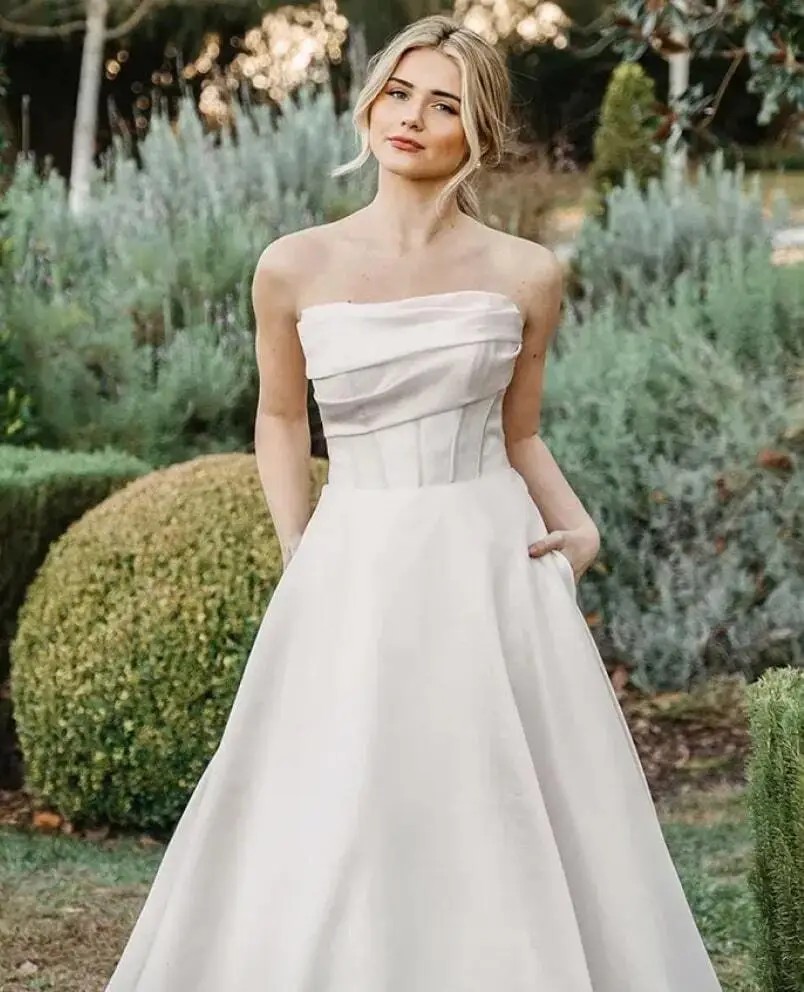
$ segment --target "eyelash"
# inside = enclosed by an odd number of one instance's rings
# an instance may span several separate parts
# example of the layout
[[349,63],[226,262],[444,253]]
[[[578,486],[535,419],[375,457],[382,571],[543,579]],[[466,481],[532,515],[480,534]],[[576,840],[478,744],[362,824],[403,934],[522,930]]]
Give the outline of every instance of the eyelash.
[[[455,115],[458,113],[451,106],[445,103],[440,103],[435,106],[444,107],[451,115]],[[395,89],[387,91],[389,95],[393,96],[399,94],[407,96],[407,92],[403,90]]]

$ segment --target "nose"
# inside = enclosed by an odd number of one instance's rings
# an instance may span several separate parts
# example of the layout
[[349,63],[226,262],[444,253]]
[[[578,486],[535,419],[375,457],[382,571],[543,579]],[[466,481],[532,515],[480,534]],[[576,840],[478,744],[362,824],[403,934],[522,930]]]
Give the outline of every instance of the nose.
[[418,106],[414,106],[412,101],[410,101],[405,115],[402,120],[403,126],[421,129],[421,110]]

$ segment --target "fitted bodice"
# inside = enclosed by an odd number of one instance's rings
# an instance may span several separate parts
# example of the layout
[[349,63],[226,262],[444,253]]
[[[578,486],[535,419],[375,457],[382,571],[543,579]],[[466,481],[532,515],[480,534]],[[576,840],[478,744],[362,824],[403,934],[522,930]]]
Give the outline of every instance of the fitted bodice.
[[512,375],[515,358],[521,349],[522,315],[514,301],[501,293],[479,290],[464,290],[372,303],[333,302],[310,306],[301,311],[298,330],[328,446],[330,483],[367,487],[420,486],[468,480],[508,465],[502,425],[502,397]]

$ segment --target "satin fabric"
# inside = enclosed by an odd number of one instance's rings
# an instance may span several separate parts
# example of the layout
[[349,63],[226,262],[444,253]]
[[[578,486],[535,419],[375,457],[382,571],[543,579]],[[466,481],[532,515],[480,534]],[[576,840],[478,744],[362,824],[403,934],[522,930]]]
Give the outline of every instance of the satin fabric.
[[327,302],[303,310],[298,330],[328,441],[331,472],[297,550],[267,606],[221,740],[182,815],[106,992],[719,992],[720,988],[663,838],[638,755],[577,599],[571,564],[559,551],[530,559],[526,546],[546,534],[545,522],[505,452],[501,399],[521,347],[522,317],[514,302],[500,293],[468,290],[376,303]]

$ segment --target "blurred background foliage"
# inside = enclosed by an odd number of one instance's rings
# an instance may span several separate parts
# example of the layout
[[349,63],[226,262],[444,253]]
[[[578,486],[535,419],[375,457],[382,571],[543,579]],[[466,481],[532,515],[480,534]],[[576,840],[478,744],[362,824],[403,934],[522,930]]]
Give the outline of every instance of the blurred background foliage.
[[[108,148],[114,133],[143,134],[154,107],[164,101],[175,108],[183,90],[190,89],[210,124],[226,118],[228,104],[247,88],[252,99],[278,104],[289,91],[310,82],[331,86],[339,109],[347,102],[353,64],[377,50],[397,30],[416,17],[436,11],[452,12],[505,49],[515,86],[517,110],[526,135],[546,146],[552,157],[587,165],[592,159],[596,119],[609,76],[620,59],[615,42],[599,44],[615,6],[600,0],[569,0],[560,6],[548,0],[409,0],[353,0],[277,3],[266,0],[234,0],[218,3],[157,3],[129,35],[106,43],[96,151]],[[15,148],[34,151],[41,161],[48,156],[63,175],[68,173],[83,35],[75,29],[60,37],[43,37],[5,33],[3,49],[10,80],[6,99],[9,139]],[[781,103],[771,122],[757,123],[764,96],[751,90],[752,71],[747,57],[736,62],[724,92],[718,94],[717,110],[686,135],[692,146],[747,145],[784,136],[799,127],[801,105]],[[690,82],[710,94],[720,90],[727,67],[718,52],[700,51],[691,63]],[[638,61],[654,81],[658,100],[667,101],[667,65],[659,46],[643,45]],[[70,23],[69,12],[77,4],[63,0],[68,9],[50,19],[54,25]],[[31,7],[17,0],[0,0],[0,12]]]

